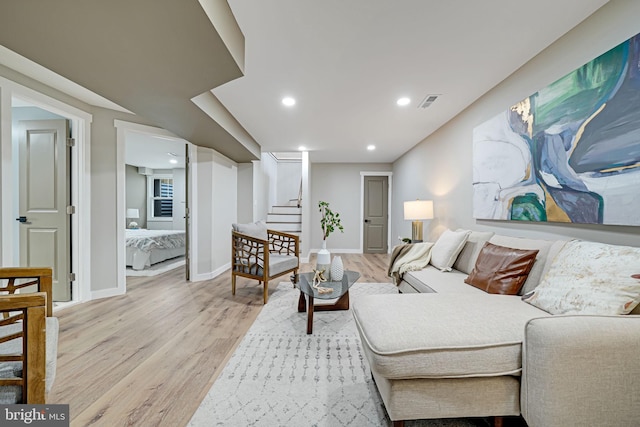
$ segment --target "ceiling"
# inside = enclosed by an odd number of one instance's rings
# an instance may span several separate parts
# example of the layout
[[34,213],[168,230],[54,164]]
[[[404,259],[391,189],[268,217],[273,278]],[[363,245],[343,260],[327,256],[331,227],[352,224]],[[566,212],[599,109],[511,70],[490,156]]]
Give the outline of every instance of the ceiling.
[[[0,63],[28,75],[42,65],[48,84],[58,88],[58,78],[100,97],[84,102],[104,106],[111,103],[142,116],[195,144],[212,147],[240,163],[259,157],[259,151],[294,151],[305,145],[313,162],[392,162],[460,112],[604,4],[608,0],[545,0],[529,1],[497,0],[403,0],[396,2],[381,0],[229,0],[228,5],[222,0],[112,0],[108,2],[89,2],[85,0],[38,0],[37,14],[31,1],[3,0],[0,4],[0,46]],[[426,110],[417,106],[430,93],[440,97]],[[297,104],[286,108],[280,101],[285,96],[295,97]],[[408,106],[399,107],[395,101],[403,95],[412,99]],[[51,22],[71,22],[75,25],[51,25]],[[375,145],[376,149],[368,152],[367,145]]]
[[185,141],[176,140],[171,138],[158,137],[140,133],[128,132],[125,147],[125,163],[133,166],[150,168],[155,170],[162,169],[166,169],[185,168]]
[[[607,2],[607,0],[547,0],[525,1],[501,0],[403,0],[399,1],[343,0],[306,1],[294,0],[228,0],[245,38],[246,48],[245,76],[216,88],[212,91],[266,151],[293,151],[303,144],[310,152],[310,159],[315,162],[392,162],[449,120]],[[417,106],[428,94],[441,94],[429,108],[422,109]],[[280,103],[284,95],[294,97],[298,102],[289,109]],[[403,96],[409,97],[412,103],[400,109],[395,101]],[[365,150],[370,143],[377,147],[373,152]]]

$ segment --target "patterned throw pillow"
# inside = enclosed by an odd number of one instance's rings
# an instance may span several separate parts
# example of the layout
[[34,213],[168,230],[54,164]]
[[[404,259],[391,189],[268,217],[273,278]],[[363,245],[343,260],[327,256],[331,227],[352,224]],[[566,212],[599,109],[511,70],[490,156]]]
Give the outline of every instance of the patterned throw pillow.
[[640,302],[640,281],[632,277],[640,267],[640,248],[604,244],[577,240],[569,242],[556,257],[547,274],[535,290],[522,298],[527,302],[552,314],[581,314],[610,315],[629,314]]

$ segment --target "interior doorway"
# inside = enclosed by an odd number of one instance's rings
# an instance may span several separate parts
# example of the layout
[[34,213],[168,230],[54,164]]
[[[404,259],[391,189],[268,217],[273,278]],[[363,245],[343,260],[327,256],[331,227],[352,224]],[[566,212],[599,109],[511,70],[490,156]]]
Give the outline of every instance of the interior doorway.
[[388,249],[388,176],[364,176],[364,190],[363,199],[364,209],[363,232],[363,253],[387,253]]
[[393,202],[392,193],[392,182],[393,172],[389,171],[361,171],[361,221],[362,225],[360,246],[362,253],[389,253],[391,248],[391,207]]
[[118,240],[119,262],[118,266],[119,288],[121,293],[126,292],[126,277],[137,276],[152,276],[178,268],[184,269],[185,279],[189,278],[189,203],[188,199],[189,151],[187,142],[161,129],[117,121],[118,135],[118,211],[122,226],[118,226],[119,236],[122,228],[122,236]]
[[51,266],[53,273],[53,298],[55,302],[67,302],[73,299],[73,283],[74,279],[72,243],[72,216],[74,212],[72,197],[72,165],[71,158],[73,146],[72,120],[19,99],[12,98],[12,140],[15,171],[13,183],[15,223],[13,232],[14,252],[14,265],[23,266]]

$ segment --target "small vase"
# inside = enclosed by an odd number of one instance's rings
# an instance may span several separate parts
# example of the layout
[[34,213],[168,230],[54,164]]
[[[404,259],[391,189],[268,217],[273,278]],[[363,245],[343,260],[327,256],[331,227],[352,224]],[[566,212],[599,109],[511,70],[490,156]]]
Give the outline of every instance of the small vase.
[[331,280],[334,281],[341,281],[343,277],[344,272],[344,268],[342,260],[340,256],[335,256],[331,264]]
[[331,280],[330,275],[331,261],[331,257],[330,253],[326,248],[326,240],[322,240],[322,249],[318,252],[317,257],[317,261],[316,270],[324,270],[324,276],[327,280]]

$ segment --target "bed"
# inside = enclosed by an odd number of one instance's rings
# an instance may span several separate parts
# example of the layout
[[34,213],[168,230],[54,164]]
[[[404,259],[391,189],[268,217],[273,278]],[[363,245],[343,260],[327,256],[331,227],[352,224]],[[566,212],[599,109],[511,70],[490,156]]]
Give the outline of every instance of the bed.
[[130,266],[135,270],[142,270],[154,264],[176,257],[185,255],[185,230],[158,230],[136,229],[126,229],[126,266]]

